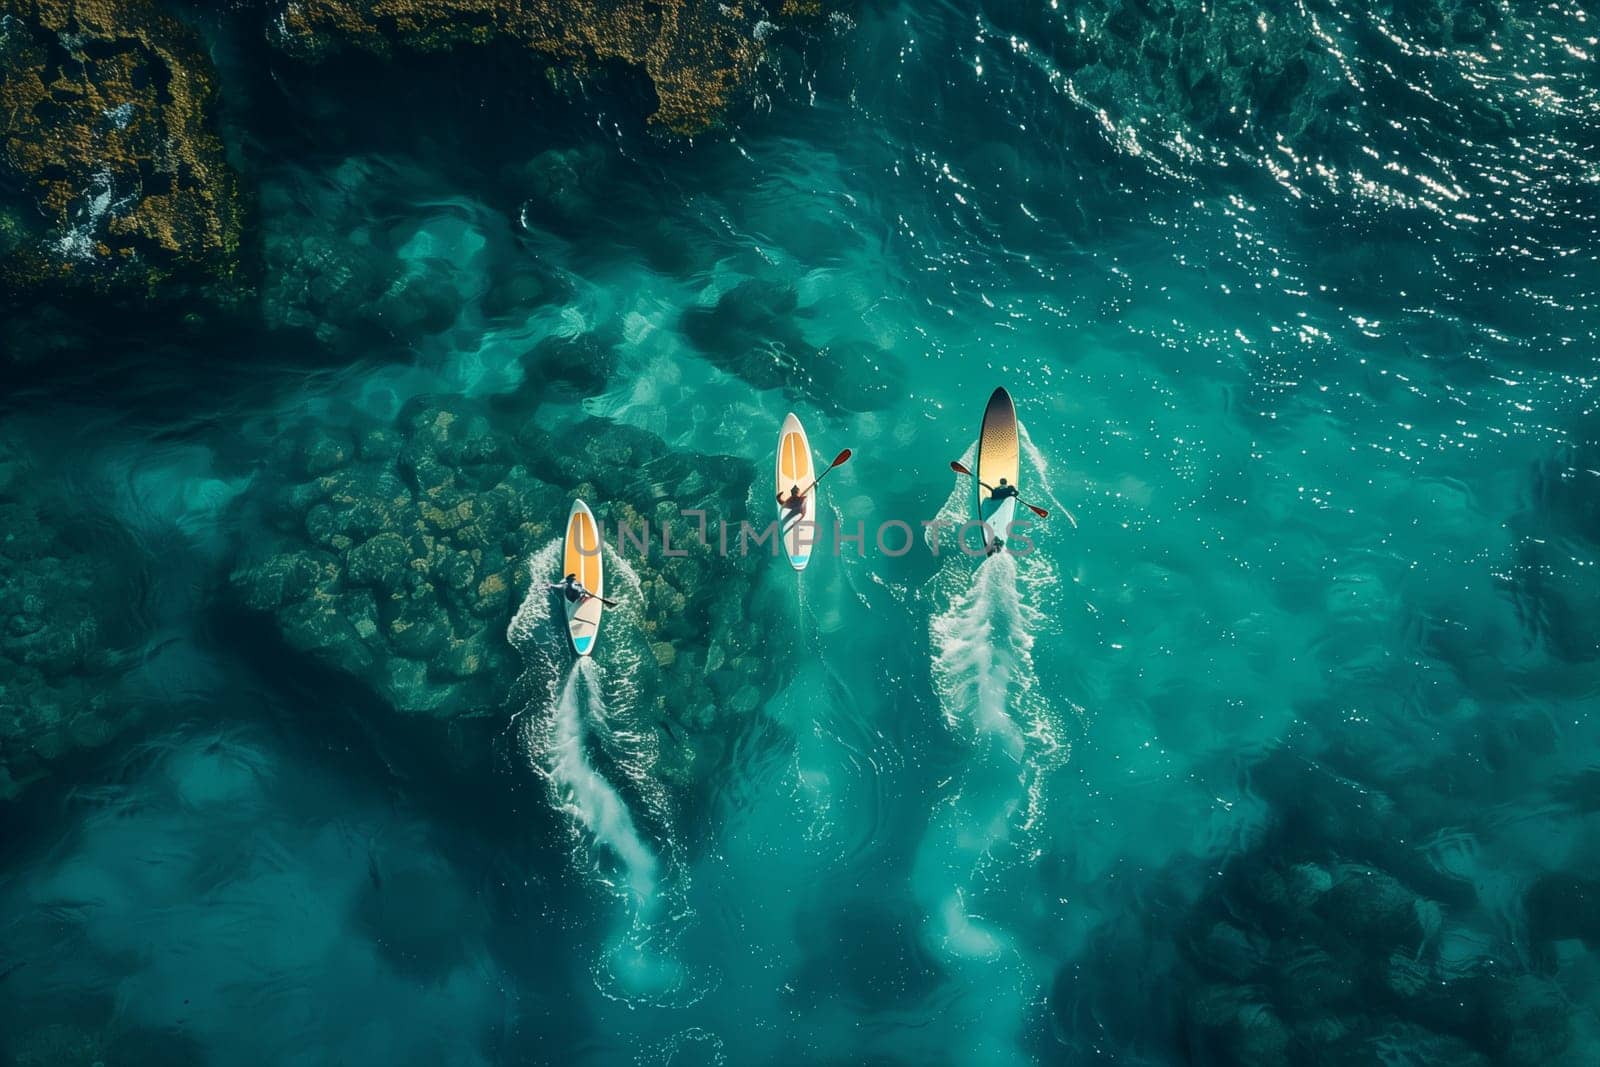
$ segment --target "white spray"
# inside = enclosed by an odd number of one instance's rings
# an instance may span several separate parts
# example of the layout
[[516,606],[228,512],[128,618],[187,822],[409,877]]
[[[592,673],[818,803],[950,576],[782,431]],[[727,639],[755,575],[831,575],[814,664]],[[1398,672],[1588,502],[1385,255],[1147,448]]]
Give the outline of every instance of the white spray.
[[[970,1013],[973,1043],[998,1055],[1011,1048],[1019,1062],[1026,1059],[1015,1046],[1018,1035],[993,1022],[1016,1017],[1012,1009],[1037,993],[1038,979],[1029,963],[1029,949],[986,913],[991,901],[1008,899],[1000,878],[1034,859],[1033,833],[1043,825],[1049,775],[1067,760],[1066,721],[1043,693],[1033,662],[1032,647],[1051,617],[1042,607],[1058,585],[1055,572],[1044,550],[1019,557],[1006,551],[977,561],[959,550],[951,530],[940,542],[941,568],[929,591],[935,601],[947,604],[930,619],[931,674],[945,724],[970,750],[963,767],[933,812],[912,873],[915,892],[927,916],[927,937],[971,982],[954,1011]],[[957,480],[938,517],[957,528],[971,514],[972,482],[964,475]]]
[[[596,983],[606,995],[631,1001],[681,1000],[685,993],[680,966],[665,953],[675,937],[659,925],[663,918],[678,924],[689,915],[680,870],[666,795],[655,779],[656,735],[636,720],[640,654],[635,642],[616,640],[606,644],[607,664],[585,656],[569,664],[564,631],[551,623],[551,598],[544,576],[556,574],[563,545],[554,541],[530,557],[531,588],[508,628],[508,640],[523,656],[524,672],[517,691],[526,704],[516,721],[530,766],[549,782],[552,802],[571,818],[574,862],[627,904],[627,918],[596,966]],[[591,762],[591,749],[596,749],[643,801],[648,823],[660,829],[666,841],[666,862],[651,846],[621,790]],[[639,603],[640,581],[625,561],[607,551],[606,562],[624,605]],[[624,606],[622,624],[633,609]]]
[[654,903],[658,862],[639,834],[625,801],[613,786],[590,765],[584,750],[582,727],[584,709],[604,709],[596,664],[587,657],[581,658],[569,669],[554,708],[554,732],[548,756],[548,773],[559,803],[598,845],[610,851],[621,862],[625,885],[635,904],[645,911]]

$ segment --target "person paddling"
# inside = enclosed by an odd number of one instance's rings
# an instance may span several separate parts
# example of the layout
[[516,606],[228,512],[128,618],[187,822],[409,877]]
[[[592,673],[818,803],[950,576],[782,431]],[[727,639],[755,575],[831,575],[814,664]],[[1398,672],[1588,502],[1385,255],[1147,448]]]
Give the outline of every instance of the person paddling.
[[616,602],[593,593],[586,589],[578,579],[575,573],[568,573],[561,583],[550,583],[550,589],[560,591],[566,600],[573,603],[580,603],[591,598],[600,600],[602,604],[612,607],[616,607]]
[[805,517],[807,501],[799,486],[796,484],[791,487],[789,498],[785,499],[781,493],[777,495],[778,503],[786,510],[785,525],[792,519],[797,522]]
[[[1015,486],[1011,485],[1006,478],[1001,477],[997,486],[991,487],[980,480],[978,485],[990,490],[989,500],[996,505],[996,511],[1005,500],[1019,497]],[[1004,549],[1005,541],[1002,535],[1010,532],[1009,526],[1005,531],[993,530],[986,554],[990,557]]]

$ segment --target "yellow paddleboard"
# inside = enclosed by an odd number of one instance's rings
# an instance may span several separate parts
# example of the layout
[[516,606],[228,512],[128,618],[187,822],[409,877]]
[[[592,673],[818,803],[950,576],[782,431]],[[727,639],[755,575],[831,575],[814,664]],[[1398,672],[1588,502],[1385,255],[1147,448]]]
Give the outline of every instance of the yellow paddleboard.
[[562,575],[575,574],[582,585],[593,595],[578,602],[563,599],[569,635],[574,650],[580,657],[592,654],[596,643],[603,607],[604,588],[600,529],[592,513],[582,500],[576,500],[570,510],[567,522]]
[[1018,487],[1020,471],[1020,451],[1018,426],[1014,404],[1008,392],[1002,387],[994,390],[987,404],[980,432],[976,470],[978,519],[983,522],[985,544],[992,552],[1007,539],[1016,514],[1017,500],[1015,495],[999,501],[992,499],[992,491],[1004,479],[1009,486]]
[[[808,565],[816,535],[816,472],[808,439],[797,417],[789,412],[781,428],[776,459],[776,491],[780,500],[776,504],[784,550],[793,568],[799,572]],[[781,501],[789,499],[795,486],[800,488],[805,507],[799,514],[783,506]]]

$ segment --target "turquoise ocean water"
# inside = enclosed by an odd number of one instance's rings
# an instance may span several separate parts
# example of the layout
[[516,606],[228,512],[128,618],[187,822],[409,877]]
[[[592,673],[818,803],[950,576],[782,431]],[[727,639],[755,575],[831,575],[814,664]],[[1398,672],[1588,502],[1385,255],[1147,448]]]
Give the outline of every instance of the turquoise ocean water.
[[[1600,1053],[1600,570],[1600,416],[1595,415],[1600,291],[1600,103],[1594,13],[1574,3],[1024,4],[868,4],[774,41],[754,92],[718,130],[687,141],[653,134],[626,85],[570,100],[516,78],[515,56],[277,67],[226,16],[202,16],[224,80],[225,132],[251,182],[273,328],[124,335],[97,322],[95,353],[9,390],[3,424],[12,457],[122,531],[78,542],[103,567],[84,596],[129,603],[135,651],[100,697],[143,709],[136,725],[62,763],[6,807],[0,876],[0,1046],[19,1063],[450,1064],[1592,1063]],[[635,612],[611,613],[595,661],[573,668],[544,597],[519,586],[497,617],[521,674],[448,759],[336,672],[279,647],[227,602],[228,571],[261,535],[252,501],[278,475],[286,426],[351,433],[441,396],[552,444],[582,417],[651,432],[673,450],[749,461],[758,516],[783,414],[802,417],[819,459],[855,452],[820,490],[825,519],[868,528],[866,552],[820,553],[802,577],[768,560],[735,592],[763,622],[758,701],[706,685],[692,699],[742,704],[699,784],[665,774],[693,706],[659,706]],[[1012,390],[1024,428],[1023,496],[1050,510],[1025,558],[877,549],[871,529],[966,514],[971,492],[947,464],[971,455],[984,402],[997,384]],[[604,368],[518,409],[554,338],[591,344]],[[378,259],[418,293],[382,316],[336,291]],[[356,274],[311,297],[271,283],[318,242]],[[648,599],[649,567],[610,556],[611,590]],[[533,546],[531,573],[557,576],[553,534]],[[676,656],[722,656],[692,635],[674,639]]]

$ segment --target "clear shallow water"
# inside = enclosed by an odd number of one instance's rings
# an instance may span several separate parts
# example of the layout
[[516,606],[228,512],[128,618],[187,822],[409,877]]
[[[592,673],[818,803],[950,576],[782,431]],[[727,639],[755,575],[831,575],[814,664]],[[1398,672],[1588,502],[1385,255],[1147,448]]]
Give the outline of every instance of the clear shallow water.
[[[1597,418],[1594,17],[1575,6],[1251,7],[1150,14],[1038,3],[1020,11],[876,5],[775,56],[756,105],[695,145],[660,145],[604,95],[563,117],[482,92],[482,121],[461,121],[448,93],[389,125],[367,122],[393,86],[352,62],[346,87],[238,76],[231,122],[261,130],[249,153],[268,250],[316,238],[358,261],[374,247],[438,301],[402,327],[268,287],[262,299],[307,311],[282,329],[129,355],[95,383],[33,390],[12,406],[7,431],[40,470],[92,491],[140,543],[148,646],[117,694],[150,707],[134,731],[35,788],[8,815],[0,899],[5,1030],[76,1027],[130,1062],[859,1062],[1592,1061],[1600,1030],[1595,920]],[[822,494],[840,519],[915,522],[965,506],[945,463],[970,449],[984,396],[1009,385],[1029,434],[1026,494],[1054,511],[1027,560],[869,552],[762,574],[753,602],[791,625],[775,697],[749,712],[707,793],[662,782],[647,696],[626,684],[643,642],[613,618],[600,662],[572,673],[532,607],[527,641],[504,619],[528,672],[477,743],[493,773],[463,776],[328,676],[257,655],[253,633],[210,602],[252,519],[231,504],[267,475],[282,426],[307,414],[337,428],[436,393],[502,398],[535,376],[548,337],[599,337],[617,363],[596,388],[553,387],[535,419],[552,428],[585,412],[757,465],[759,492],[783,411],[800,413],[820,454],[856,450]],[[281,103],[321,122],[279,130],[266,118]],[[251,65],[222,34],[223,70]],[[416,97],[454,79],[424,68]]]

